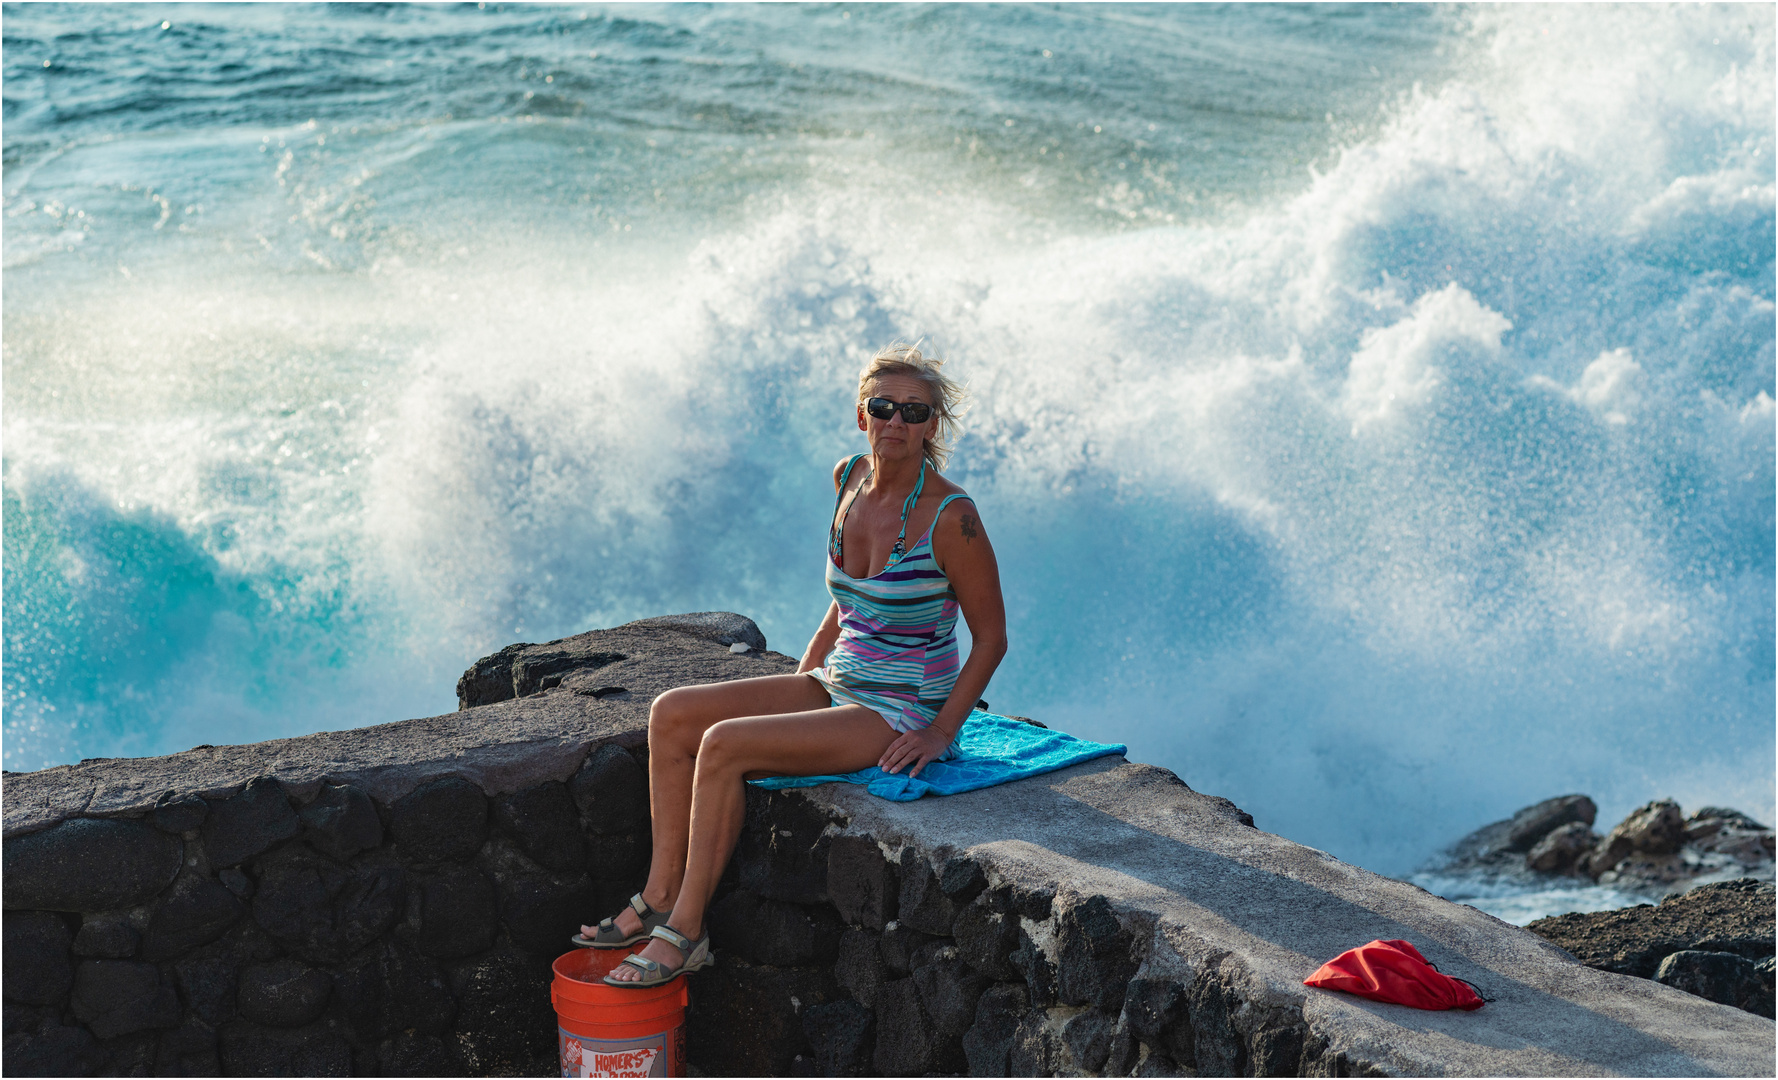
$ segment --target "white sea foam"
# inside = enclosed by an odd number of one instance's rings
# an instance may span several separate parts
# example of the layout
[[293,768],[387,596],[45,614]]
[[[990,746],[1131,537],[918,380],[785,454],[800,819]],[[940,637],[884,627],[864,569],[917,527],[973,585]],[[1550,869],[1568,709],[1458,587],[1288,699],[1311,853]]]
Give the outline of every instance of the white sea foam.
[[[214,563],[215,582],[194,584],[190,632],[141,661],[133,750],[292,732],[448,708],[453,673],[488,649],[667,611],[730,608],[755,616],[776,649],[798,653],[825,602],[818,573],[831,461],[856,449],[848,390],[862,357],[889,337],[924,338],[954,358],[976,396],[953,472],[978,498],[1005,575],[1013,648],[989,698],[1174,769],[1196,788],[1230,796],[1272,830],[1394,872],[1458,833],[1557,791],[1589,791],[1607,818],[1656,795],[1772,813],[1773,95],[1770,11],[1524,8],[1479,11],[1449,78],[1406,94],[1286,195],[1239,212],[1111,232],[1036,220],[961,164],[932,190],[894,173],[915,135],[832,152],[771,195],[702,220],[503,225],[410,217],[378,225],[371,207],[411,157],[279,168],[306,255],[207,270],[162,263],[155,278],[82,281],[75,317],[8,313],[7,486],[57,525],[63,549],[104,562],[61,480],[132,528]],[[60,754],[58,720],[18,728],[9,713],[7,757]],[[18,352],[79,408],[19,388]],[[129,585],[79,585],[55,586],[94,605]],[[167,704],[166,667],[202,690]]]

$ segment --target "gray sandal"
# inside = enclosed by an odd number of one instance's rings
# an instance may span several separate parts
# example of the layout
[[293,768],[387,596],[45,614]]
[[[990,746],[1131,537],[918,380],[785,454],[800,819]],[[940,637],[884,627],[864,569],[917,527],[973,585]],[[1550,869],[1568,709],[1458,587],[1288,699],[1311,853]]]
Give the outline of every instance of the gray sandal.
[[583,934],[577,934],[570,939],[574,946],[584,948],[606,949],[626,947],[647,938],[652,930],[665,924],[671,912],[659,912],[652,909],[638,892],[628,902],[641,920],[642,927],[639,932],[626,936],[615,924],[615,918],[604,919],[598,925],[593,936],[589,938]]
[[697,971],[714,964],[710,949],[708,931],[695,942],[665,924],[653,928],[650,936],[665,941],[679,950],[684,958],[678,967],[669,968],[657,961],[634,954],[625,957],[621,963],[637,968],[644,974],[641,979],[627,981],[617,980],[608,975],[603,980],[606,984],[623,988],[642,988],[660,986],[685,973]]

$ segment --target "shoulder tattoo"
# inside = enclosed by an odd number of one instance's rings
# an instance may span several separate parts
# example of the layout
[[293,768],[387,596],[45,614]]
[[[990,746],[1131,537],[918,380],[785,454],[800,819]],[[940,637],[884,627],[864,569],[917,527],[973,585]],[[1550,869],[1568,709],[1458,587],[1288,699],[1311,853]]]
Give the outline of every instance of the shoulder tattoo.
[[967,543],[978,536],[978,522],[974,516],[966,512],[961,516],[961,532]]

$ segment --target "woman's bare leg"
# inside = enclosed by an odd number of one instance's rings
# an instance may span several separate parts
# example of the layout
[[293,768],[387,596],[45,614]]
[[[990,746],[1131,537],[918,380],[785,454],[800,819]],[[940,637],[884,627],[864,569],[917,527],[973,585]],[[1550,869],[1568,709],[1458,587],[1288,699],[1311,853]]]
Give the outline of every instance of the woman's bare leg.
[[[745,808],[744,779],[750,775],[814,775],[857,771],[874,765],[897,735],[880,714],[861,706],[849,705],[800,712],[726,719],[706,728],[696,752],[690,795],[688,836],[669,924],[694,940],[703,935],[705,911],[737,842],[743,824]],[[683,962],[678,949],[656,939],[640,955],[670,966]],[[640,978],[642,973],[621,966],[611,976],[620,980]]]
[[[642,891],[645,902],[658,911],[669,910],[679,896],[685,866],[691,814],[694,767],[700,743],[709,727],[734,717],[823,709],[832,701],[823,687],[808,675],[778,675],[676,688],[659,695],[651,705],[649,727],[649,772],[653,851],[648,879]],[[641,930],[641,919],[626,905],[615,917],[615,925],[627,936]],[[590,938],[598,928],[582,925],[581,933]]]

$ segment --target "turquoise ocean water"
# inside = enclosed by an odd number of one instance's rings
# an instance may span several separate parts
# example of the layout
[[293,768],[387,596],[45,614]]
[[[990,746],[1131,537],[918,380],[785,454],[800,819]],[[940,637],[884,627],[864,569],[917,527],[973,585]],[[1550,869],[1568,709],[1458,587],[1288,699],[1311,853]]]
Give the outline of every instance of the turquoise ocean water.
[[4,766],[8,769],[277,737],[451,710],[455,675],[488,651],[664,612],[727,608],[752,615],[777,649],[798,654],[825,606],[820,569],[833,461],[857,448],[848,395],[863,356],[889,338],[926,338],[976,393],[951,474],[976,494],[1005,573],[1013,649],[987,695],[995,706],[1114,743],[1250,810],[1262,826],[1386,872],[1403,872],[1443,842],[1542,796],[1584,790],[1609,820],[1658,795],[1772,814],[1774,762],[1774,30],[1772,7],[166,6],[4,7]]

